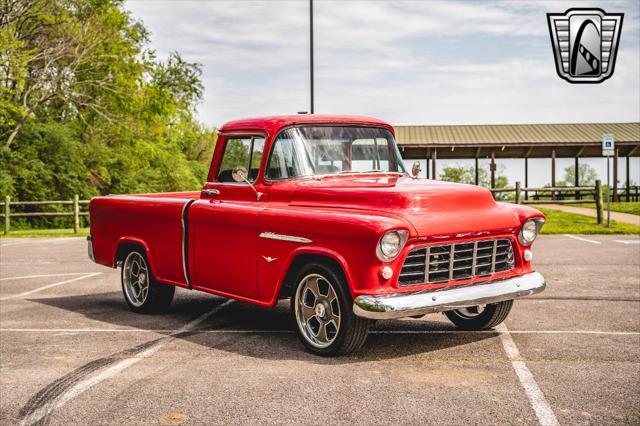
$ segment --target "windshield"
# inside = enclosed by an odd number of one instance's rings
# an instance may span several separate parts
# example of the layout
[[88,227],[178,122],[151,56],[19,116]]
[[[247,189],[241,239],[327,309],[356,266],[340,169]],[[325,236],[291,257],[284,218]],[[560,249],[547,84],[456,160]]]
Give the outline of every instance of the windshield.
[[328,175],[346,173],[387,172],[406,173],[400,154],[390,131],[384,128],[345,126],[302,126],[283,130],[274,142],[266,174],[267,179],[275,180],[306,176]]

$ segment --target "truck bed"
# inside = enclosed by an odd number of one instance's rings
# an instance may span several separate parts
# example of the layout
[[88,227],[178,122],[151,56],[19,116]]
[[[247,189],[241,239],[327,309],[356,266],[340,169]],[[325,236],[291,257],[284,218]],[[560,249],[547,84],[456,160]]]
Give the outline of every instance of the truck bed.
[[115,195],[92,198],[90,205],[90,228],[95,259],[97,263],[112,267],[116,267],[118,259],[117,248],[130,244],[138,244],[145,248],[153,274],[158,280],[180,286],[187,286],[183,265],[183,214],[186,206],[192,201],[200,198],[200,191],[143,194]]

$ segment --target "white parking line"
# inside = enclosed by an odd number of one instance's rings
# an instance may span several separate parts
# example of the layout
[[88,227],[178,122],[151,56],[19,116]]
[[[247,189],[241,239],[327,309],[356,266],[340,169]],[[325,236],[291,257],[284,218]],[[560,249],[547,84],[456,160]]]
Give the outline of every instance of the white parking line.
[[574,239],[582,241],[587,242],[594,244],[601,244],[601,242],[600,241],[592,240],[584,238],[569,234],[564,234],[564,236]]
[[[128,328],[122,329],[100,328],[0,328],[0,332],[18,332],[41,333],[176,333],[177,329],[144,329]],[[589,330],[510,330],[509,334],[558,334],[581,335],[605,335],[638,336],[640,332],[609,331]],[[493,330],[482,330],[478,331],[464,330],[371,330],[369,334],[494,334],[498,335],[501,331]],[[193,331],[198,333],[233,334],[272,333],[284,333],[282,334],[294,333],[294,330],[240,329],[202,329]]]
[[29,279],[35,278],[52,277],[62,276],[79,275],[83,275],[92,274],[89,272],[81,272],[79,273],[63,273],[47,274],[31,275],[14,277],[10,277],[0,278],[0,281],[14,280]]
[[0,247],[6,247],[18,245],[48,243],[52,242],[57,243],[71,241],[79,240],[80,239],[84,239],[84,237],[61,237],[59,238],[48,238],[50,239],[42,238],[26,238],[21,241],[17,241],[13,240],[2,244],[0,244]]
[[616,242],[628,245],[631,244],[640,244],[640,240],[613,240]]
[[0,298],[0,301],[8,300],[10,299],[19,298],[38,292],[55,287],[65,284],[77,281],[95,276],[101,274],[101,272],[94,272],[96,273],[91,273],[75,278],[54,283],[41,287],[32,290],[17,294]]
[[233,300],[227,300],[210,311],[206,313],[165,337],[161,339],[143,351],[138,353],[134,356],[123,359],[110,366],[94,376],[90,376],[76,384],[53,400],[49,401],[38,409],[32,412],[22,420],[22,425],[31,425],[39,421],[67,402],[86,391],[95,385],[115,376],[127,368],[141,360],[147,358],[152,355],[165,345],[176,338],[176,335],[193,330],[197,326],[208,318],[233,302]]
[[[495,330],[412,330],[392,330],[388,331],[378,330],[370,331],[370,333],[377,334],[461,334],[497,334],[502,332],[497,329]],[[640,335],[640,332],[605,331],[589,330],[510,330],[510,334],[575,334],[612,335]]]
[[512,365],[536,415],[540,424],[544,426],[555,426],[559,425],[558,421],[554,413],[537,384],[520,353],[505,324],[503,322],[495,329],[501,333],[499,334],[504,350]]

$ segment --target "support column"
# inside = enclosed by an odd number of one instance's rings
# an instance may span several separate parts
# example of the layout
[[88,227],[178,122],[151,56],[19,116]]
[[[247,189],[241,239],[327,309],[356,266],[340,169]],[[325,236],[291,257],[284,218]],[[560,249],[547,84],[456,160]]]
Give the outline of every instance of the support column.
[[625,184],[626,190],[626,200],[627,202],[631,201],[630,198],[630,169],[629,171],[630,165],[630,158],[627,154],[626,159],[626,186]]
[[[551,186],[555,188],[556,186],[556,153],[555,149],[552,149],[551,154],[551,170],[552,174],[551,179]],[[556,194],[553,190],[552,193],[552,199],[555,200],[556,198]]]
[[[529,187],[528,180],[528,157],[525,157],[524,160],[524,184],[525,188],[528,188]],[[528,200],[528,191],[525,190],[525,200]]]
[[430,173],[430,165],[429,154],[429,150],[427,149],[425,153],[426,154],[425,158],[426,170],[426,178],[429,179]]
[[614,151],[613,166],[613,193],[612,200],[615,202],[621,201],[619,200],[618,189],[618,147],[616,147]]
[[598,178],[595,182],[595,199],[597,215],[597,223],[602,225],[603,221],[603,204],[602,187],[601,182]]
[[[475,157],[475,166],[474,170],[475,174],[475,184],[476,186],[479,185],[479,168],[478,170],[479,165],[479,161],[477,157]],[[628,162],[628,158],[627,156],[627,160]]]
[[432,171],[431,169],[432,179],[435,180],[436,178],[436,163],[437,153],[435,147],[432,152]]
[[[574,164],[575,169],[574,184],[575,187],[579,187],[580,178],[579,173],[579,159],[576,155],[575,159],[575,166]],[[580,199],[580,193],[581,192],[577,191],[575,193],[575,197],[576,199]]]
[[491,189],[495,188],[495,175],[496,169],[495,156],[495,152],[493,149],[491,152],[491,161],[490,165],[491,179]]
[[80,214],[79,203],[79,198],[78,194],[74,194],[73,207],[74,219],[73,224],[74,234],[77,234],[79,231],[80,223],[80,219],[79,212]]

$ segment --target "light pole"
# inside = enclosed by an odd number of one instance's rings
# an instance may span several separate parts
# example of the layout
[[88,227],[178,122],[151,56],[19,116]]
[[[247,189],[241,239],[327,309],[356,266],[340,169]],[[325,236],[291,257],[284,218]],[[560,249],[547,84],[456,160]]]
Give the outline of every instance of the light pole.
[[606,190],[607,198],[607,227],[609,228],[611,227],[610,206],[610,158],[611,157],[607,156],[607,192]]
[[314,52],[313,29],[313,0],[309,0],[310,24],[310,113],[313,114],[314,112]]

